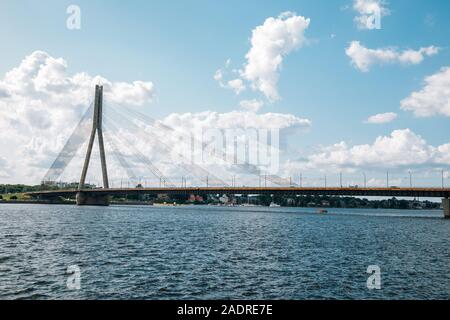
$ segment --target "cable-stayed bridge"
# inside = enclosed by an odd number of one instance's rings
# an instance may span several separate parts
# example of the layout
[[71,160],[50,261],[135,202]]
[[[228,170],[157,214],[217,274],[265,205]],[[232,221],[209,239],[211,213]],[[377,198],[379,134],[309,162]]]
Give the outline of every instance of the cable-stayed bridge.
[[[97,85],[95,89],[95,98],[43,179],[43,186],[56,183],[84,144],[88,141],[80,178],[77,188],[62,190],[41,191],[29,193],[30,196],[45,199],[53,199],[59,197],[76,197],[77,205],[108,205],[111,196],[122,196],[138,194],[196,195],[219,194],[235,195],[239,194],[294,195],[372,196],[421,197],[435,197],[442,198],[445,218],[450,218],[450,188],[410,188],[388,187],[384,188],[338,187],[302,187],[285,178],[262,172],[259,167],[243,160],[238,168],[245,174],[259,178],[259,187],[236,187],[234,178],[231,186],[216,174],[189,159],[177,147],[177,143],[168,138],[178,135],[182,138],[183,134],[175,129],[127,107],[111,105],[105,113],[103,109],[103,87]],[[135,187],[111,188],[108,173],[106,146],[113,157]],[[96,137],[99,150],[103,188],[91,188],[85,184]],[[180,186],[176,186],[174,182],[158,168],[146,152],[166,156],[170,164],[185,173]],[[159,180],[159,187],[143,187],[135,171],[136,167],[144,168],[154,179]],[[226,159],[235,158],[234,154],[231,158],[225,151],[215,149],[212,156],[217,158],[217,162],[227,164]],[[140,146],[140,141],[151,141],[153,146],[149,151]],[[187,178],[205,187],[187,186]],[[207,147],[206,143],[196,141],[202,148]],[[132,130],[122,130],[127,128]],[[268,181],[271,186],[267,186]]]

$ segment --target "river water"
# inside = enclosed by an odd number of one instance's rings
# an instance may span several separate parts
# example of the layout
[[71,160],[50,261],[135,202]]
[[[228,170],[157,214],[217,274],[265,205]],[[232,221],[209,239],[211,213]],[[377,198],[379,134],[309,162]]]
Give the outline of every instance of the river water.
[[[441,211],[411,211],[347,209],[330,209],[328,214],[317,214],[315,209],[296,208],[224,207],[191,206],[187,207],[116,206],[106,207],[91,207],[2,204],[0,208],[0,299],[341,299],[450,299],[450,221],[443,220]],[[367,284],[369,264],[380,267],[381,289],[369,290]],[[80,290],[67,286],[67,267],[77,265],[80,271]]]

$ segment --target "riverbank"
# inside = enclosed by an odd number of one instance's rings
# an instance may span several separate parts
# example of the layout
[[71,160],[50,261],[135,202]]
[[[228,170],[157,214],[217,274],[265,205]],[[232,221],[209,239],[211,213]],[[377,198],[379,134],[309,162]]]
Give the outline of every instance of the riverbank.
[[2,200],[1,199],[0,204],[49,204],[74,205],[77,203],[74,201],[61,201],[56,203],[44,200],[8,200],[6,201]]
[[[271,206],[261,205],[235,204],[223,204],[201,203],[185,203],[181,204],[167,203],[155,203],[147,201],[112,201],[109,205],[118,206],[141,206],[164,207],[198,206],[225,207],[263,207],[267,208]],[[57,201],[39,200],[0,200],[0,205],[3,204],[5,205],[10,204],[30,204],[53,205],[76,205],[76,201],[74,200]],[[288,208],[297,208],[324,209],[322,208],[331,209],[345,209],[345,208],[337,206],[330,206],[324,207],[319,205],[317,206],[292,206],[282,205],[279,207]],[[434,210],[438,211],[443,209],[438,207],[432,208],[426,208],[417,207],[413,208],[393,208],[399,210],[411,210],[415,211],[430,210]],[[379,207],[377,208],[371,207],[349,207],[347,209],[371,209],[380,210],[387,209]]]

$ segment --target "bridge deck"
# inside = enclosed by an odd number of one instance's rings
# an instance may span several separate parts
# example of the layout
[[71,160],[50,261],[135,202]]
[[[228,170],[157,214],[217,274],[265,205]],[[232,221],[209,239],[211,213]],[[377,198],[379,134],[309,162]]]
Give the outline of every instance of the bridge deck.
[[179,188],[121,188],[99,189],[88,189],[78,190],[74,189],[68,190],[44,191],[26,193],[32,197],[40,197],[44,198],[59,197],[69,197],[74,196],[79,192],[88,193],[94,195],[112,195],[119,196],[124,195],[147,194],[162,194],[175,195],[198,194],[256,194],[291,195],[319,195],[342,196],[376,196],[399,197],[425,197],[450,198],[450,188],[343,188],[338,187],[320,188],[307,187],[303,188],[297,187],[189,187],[183,188]]

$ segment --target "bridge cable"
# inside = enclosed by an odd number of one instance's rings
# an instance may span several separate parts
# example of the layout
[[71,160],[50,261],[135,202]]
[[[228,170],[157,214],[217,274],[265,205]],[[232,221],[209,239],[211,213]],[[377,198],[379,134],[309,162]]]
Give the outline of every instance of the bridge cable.
[[[153,175],[165,184],[166,186],[175,187],[163,173],[140,151],[126,138],[122,136],[115,135],[111,135],[121,142],[125,144],[128,148],[132,150],[135,155],[140,163],[142,163],[148,167]],[[104,117],[105,124],[110,127],[109,132],[118,132],[117,128],[108,117]]]
[[110,148],[114,157],[117,160],[121,167],[126,173],[129,180],[134,182],[138,180],[137,177],[132,168],[128,162],[125,157],[119,150],[117,146],[109,135],[109,131],[108,129],[105,133],[106,141],[107,144]]
[[[173,132],[177,132],[179,131],[158,121],[142,113],[125,106],[122,106],[122,108],[135,115],[135,118],[142,122],[144,118],[145,119],[154,126],[156,126],[155,130],[156,129]],[[296,186],[297,184],[290,181],[277,175],[265,175],[265,179],[277,185],[282,186],[290,186],[288,185]],[[245,170],[248,174],[260,176],[263,175],[259,167],[255,165],[251,164],[247,161],[242,161],[245,163],[238,165],[232,164],[238,167]],[[213,150],[219,154],[219,156],[214,154],[213,156],[217,157],[225,161],[230,158],[227,153],[221,150]],[[205,142],[201,143],[197,141],[195,141],[202,145],[203,148],[206,148],[209,144]],[[258,145],[262,143],[258,141]],[[158,132],[158,130],[155,131]]]
[[90,132],[92,124],[93,108],[93,104],[92,101],[90,105],[77,125],[69,138],[63,148],[58,155],[42,180],[42,183],[56,182],[60,177],[65,170],[68,165],[72,160],[80,149],[82,145],[86,142]]
[[[158,138],[156,135],[151,132],[146,131],[124,115],[119,114],[115,109],[111,109],[112,113],[118,117],[120,122],[124,122],[131,125],[140,137],[147,140],[149,136],[155,140],[156,140],[158,146],[164,149],[168,153],[174,154],[184,161],[186,161],[185,157],[180,153],[174,150],[174,148],[169,146]],[[206,178],[208,180],[208,184],[211,185],[227,186],[227,184],[219,178],[205,169],[196,164],[190,164],[183,162],[180,164],[173,163],[177,166],[190,173],[195,172],[194,176],[196,176],[201,182],[205,182]]]
[[[123,121],[124,120],[128,121],[132,126],[140,132],[141,136],[145,135],[145,138],[152,137],[158,144],[158,146],[163,148],[168,153],[174,154],[182,160],[178,167],[183,167],[183,169],[191,173],[194,172],[198,180],[203,183],[207,180],[209,185],[224,186],[228,186],[228,184],[207,170],[197,164],[193,163],[189,164],[185,158],[182,154],[174,150],[174,147],[169,146],[161,140],[161,137],[156,136],[155,132],[159,132],[157,130],[150,132],[137,125],[137,124],[130,120],[122,113],[119,118]],[[161,129],[161,126],[166,126],[157,121],[158,128],[151,125],[154,129]],[[120,113],[113,108],[112,112]],[[141,121],[144,125],[149,126],[145,122]],[[176,132],[172,128],[171,132]],[[131,109],[127,109],[131,111]]]

